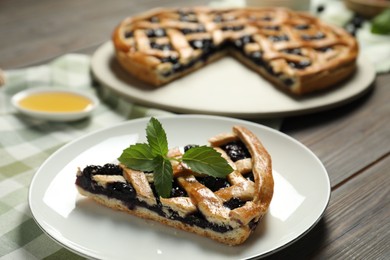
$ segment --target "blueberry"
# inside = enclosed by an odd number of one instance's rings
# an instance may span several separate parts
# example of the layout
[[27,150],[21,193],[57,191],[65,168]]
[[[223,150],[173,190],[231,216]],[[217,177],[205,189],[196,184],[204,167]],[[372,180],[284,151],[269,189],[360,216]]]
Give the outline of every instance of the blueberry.
[[288,65],[293,68],[298,69],[303,69],[311,65],[311,62],[307,60],[302,60],[304,61],[296,62],[288,62]]
[[309,35],[305,34],[301,36],[302,39],[307,41],[314,40],[319,40],[325,38],[325,34],[321,33],[323,32],[319,32],[314,35]]
[[107,184],[106,189],[110,191],[112,196],[115,198],[126,201],[127,200],[133,199],[136,197],[136,193],[134,189],[131,185],[132,184],[121,182],[115,182]]
[[224,202],[224,206],[227,207],[232,210],[236,208],[241,207],[245,204],[245,201],[242,200],[238,198],[233,198],[228,201]]
[[262,58],[262,52],[258,51],[255,51],[251,53],[250,52],[249,56],[252,61],[256,64],[260,66],[264,66],[264,62]]
[[214,177],[210,176],[205,176],[207,177],[198,177],[197,180],[205,186],[214,192],[215,191],[217,191],[222,188],[229,187],[230,185],[230,183],[226,180],[228,179]]
[[320,52],[325,52],[330,51],[334,48],[327,46],[329,47],[324,47],[316,49],[316,50]]
[[166,33],[164,29],[160,28],[155,28],[157,29],[149,29],[145,31],[145,32],[148,37],[162,37],[166,36]]
[[236,141],[238,142],[230,142],[220,147],[228,154],[228,155],[231,159],[234,162],[245,158],[249,158],[250,156],[250,154],[243,143],[240,141]]
[[159,23],[160,21],[160,20],[157,16],[153,16],[150,18],[150,22],[153,23]]
[[302,55],[301,49],[297,48],[292,48],[294,49],[287,49],[283,51],[287,53],[289,54]]
[[309,29],[310,26],[306,24],[298,24],[300,25],[296,25],[294,28],[298,30],[305,30]]
[[286,35],[282,35],[274,36],[276,35],[272,35],[267,38],[269,39],[273,42],[288,41],[289,39],[290,38]]
[[190,149],[195,147],[199,147],[199,145],[191,144],[184,146],[184,152],[188,151]]
[[129,38],[133,37],[133,31],[126,31],[124,36],[126,37],[124,38]]

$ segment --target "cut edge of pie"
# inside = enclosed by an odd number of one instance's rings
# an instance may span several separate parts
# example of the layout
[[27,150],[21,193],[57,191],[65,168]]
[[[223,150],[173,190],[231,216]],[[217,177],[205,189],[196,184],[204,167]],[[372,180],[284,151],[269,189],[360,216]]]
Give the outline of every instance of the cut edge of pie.
[[[242,244],[249,237],[268,210],[273,195],[274,185],[272,173],[272,164],[270,156],[258,138],[246,128],[241,126],[233,126],[233,133],[221,134],[209,139],[210,146],[219,151],[232,167],[234,171],[227,176],[225,185],[213,190],[216,185],[212,186],[202,181],[205,176],[191,171],[184,163],[172,163],[174,171],[174,180],[186,195],[174,196],[167,198],[158,197],[152,189],[152,174],[133,170],[121,165],[115,170],[109,169],[102,174],[97,170],[99,166],[86,171],[89,166],[82,170],[78,169],[77,173],[76,184],[79,193],[99,203],[116,210],[123,211],[141,218],[153,220],[165,225],[200,235],[231,246]],[[240,142],[247,149],[248,155],[239,158],[233,162],[227,151],[221,148],[233,143]],[[171,155],[182,156],[178,148],[170,150]],[[127,189],[128,193],[122,191]]]
[[[342,28],[326,24],[311,15],[282,8],[243,8],[215,9],[204,7],[170,9],[160,8],[124,19],[115,29],[112,36],[116,59],[123,68],[134,77],[157,87],[171,82],[203,67],[229,54],[234,57],[284,92],[299,96],[327,88],[331,88],[351,76],[355,73],[358,50],[358,45],[356,40]],[[184,13],[196,14],[195,21],[181,21],[174,15],[179,12]],[[203,48],[194,47],[190,41],[205,40],[210,41],[212,48],[207,50]],[[223,16],[228,19],[229,14],[236,18],[230,20],[215,22],[212,18]],[[163,29],[159,35],[148,34],[148,30]],[[156,17],[160,17],[160,22],[151,21]],[[241,42],[239,48],[234,44],[237,40]],[[165,46],[167,49],[159,50],[159,46]],[[233,29],[225,30],[226,26],[232,26]],[[234,26],[243,28],[235,31]],[[182,67],[175,70],[177,63]],[[267,15],[273,19],[268,22]],[[249,20],[256,16],[258,20]],[[241,41],[247,35],[246,42]],[[173,56],[174,61],[168,59]],[[257,57],[260,52],[262,57]],[[196,26],[200,27],[197,32]],[[294,51],[299,49],[299,53]]]

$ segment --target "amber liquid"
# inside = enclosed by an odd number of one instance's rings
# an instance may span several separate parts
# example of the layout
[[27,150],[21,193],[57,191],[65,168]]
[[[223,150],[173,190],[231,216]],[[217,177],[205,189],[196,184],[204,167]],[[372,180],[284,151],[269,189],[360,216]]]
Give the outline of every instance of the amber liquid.
[[23,108],[36,111],[47,112],[80,112],[85,110],[92,105],[91,100],[85,97],[78,95],[70,93],[60,92],[44,92],[40,93],[33,94],[24,98],[19,101],[19,105]]

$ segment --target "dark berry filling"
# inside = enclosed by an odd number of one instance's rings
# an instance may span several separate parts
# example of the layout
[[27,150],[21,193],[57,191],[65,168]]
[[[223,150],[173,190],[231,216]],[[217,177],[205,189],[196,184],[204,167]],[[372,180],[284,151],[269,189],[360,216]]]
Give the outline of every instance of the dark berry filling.
[[224,178],[215,178],[210,176],[206,176],[204,177],[198,177],[196,178],[198,182],[202,183],[205,186],[214,192],[220,190],[218,189],[229,187],[230,185],[230,183]]
[[239,31],[245,28],[244,27],[243,25],[231,25],[229,26],[223,26],[221,29],[224,31]]
[[126,31],[124,35],[125,38],[130,38],[134,36],[133,31]]
[[235,142],[230,142],[221,146],[221,149],[223,149],[231,159],[234,162],[243,159],[252,157],[251,156],[249,152],[245,146],[241,141],[233,141]]
[[234,46],[239,49],[243,49],[245,45],[249,43],[253,43],[254,41],[252,37],[253,36],[248,35],[246,35],[240,38],[235,40],[234,42]]
[[150,44],[151,48],[155,49],[164,50],[162,51],[167,50],[173,50],[173,48],[171,44],[158,44],[155,42],[151,42]]
[[145,31],[146,35],[149,37],[162,37],[166,36],[166,31],[164,29],[160,28],[157,28],[153,29],[149,29]]
[[295,48],[291,49],[285,49],[284,52],[290,54],[298,55],[302,56],[302,53],[300,48]]
[[280,30],[280,26],[276,25],[271,25],[263,27],[263,28],[267,30],[278,31]]
[[288,65],[293,68],[298,69],[303,69],[311,65],[311,62],[307,60],[302,60],[304,61],[296,62],[288,62]]
[[186,35],[187,34],[197,33],[206,32],[205,27],[201,25],[202,26],[200,26],[196,28],[182,28],[180,31],[184,34]]
[[310,28],[310,26],[306,24],[298,24],[300,25],[296,25],[294,28],[298,30],[306,30]]
[[224,206],[227,207],[232,210],[239,207],[242,207],[246,202],[238,198],[233,198],[228,201],[224,202]]
[[286,78],[282,80],[285,85],[288,86],[288,87],[293,85],[294,84],[294,80],[290,78]]
[[320,52],[327,52],[333,50],[333,48],[328,46],[328,47],[317,48],[316,50]]
[[159,23],[160,21],[160,20],[157,16],[153,16],[148,20],[152,23]]
[[306,41],[317,40],[323,39],[325,38],[325,34],[321,33],[323,32],[319,32],[313,35],[310,35],[306,34],[302,35],[301,38]]
[[289,37],[286,35],[272,35],[267,38],[273,42],[288,41],[289,41]]
[[195,147],[199,147],[199,145],[191,144],[184,146],[184,152],[188,151],[190,149]]
[[[105,188],[101,186],[95,181],[92,179],[93,175],[122,175],[122,170],[119,166],[111,164],[107,164],[103,166],[88,166],[83,170],[81,174],[77,176],[76,185],[94,194],[101,194],[110,198],[114,198],[120,200],[131,210],[137,207],[143,207],[155,212],[161,216],[186,223],[187,224],[204,228],[208,228],[217,232],[223,233],[232,230],[232,227],[224,225],[220,225],[210,222],[199,212],[183,217],[176,212],[170,210],[170,214],[167,215],[163,210],[163,207],[160,201],[153,184],[151,184],[151,188],[157,200],[157,205],[151,206],[145,202],[141,201],[136,198],[136,192],[134,188],[130,183],[116,182],[108,183]],[[187,196],[186,192],[174,181],[171,193],[172,197],[183,197]]]
[[197,49],[201,49],[205,50],[205,51],[210,49],[213,48],[213,43],[211,39],[204,39],[200,40],[193,40],[189,42],[192,48]]

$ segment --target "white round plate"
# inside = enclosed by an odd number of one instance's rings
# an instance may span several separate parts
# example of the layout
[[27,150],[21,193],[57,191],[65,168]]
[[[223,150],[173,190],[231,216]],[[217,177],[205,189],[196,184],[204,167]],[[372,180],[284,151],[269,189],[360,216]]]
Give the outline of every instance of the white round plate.
[[[84,92],[78,91],[71,89],[60,88],[48,87],[38,87],[36,88],[30,88],[17,93],[11,98],[11,102],[14,107],[20,112],[28,116],[33,117],[39,119],[51,121],[60,121],[62,122],[79,120],[86,117],[90,115],[94,109],[98,106],[99,100],[94,96]],[[69,93],[75,95],[81,96],[86,98],[92,103],[85,109],[80,111],[74,112],[61,112],[39,111],[30,109],[20,106],[19,102],[24,98],[33,94],[42,93],[52,93],[54,92],[65,93]]]
[[78,194],[75,184],[77,167],[114,162],[128,145],[138,142],[145,142],[145,128],[149,118],[133,120],[89,134],[68,144],[53,154],[39,169],[33,178],[29,192],[29,203],[34,218],[43,231],[66,248],[86,257],[101,259],[162,259],[167,260],[184,259],[245,259],[270,254],[296,240],[311,229],[321,218],[328,204],[330,196],[330,182],[325,168],[316,156],[307,148],[295,140],[273,129],[247,121],[215,116],[192,115],[158,117],[166,132],[170,147],[181,146],[188,144],[206,144],[209,138],[221,132],[230,132],[233,125],[243,125],[252,131],[260,138],[272,157],[275,184],[274,195],[269,211],[250,238],[242,246],[230,247],[200,236],[164,226],[155,222],[141,219],[122,212],[118,212],[100,205]]
[[358,58],[358,68],[356,73],[340,87],[327,91],[301,98],[294,98],[279,91],[268,82],[233,58],[228,56],[169,84],[159,88],[153,88],[133,78],[124,71],[115,59],[112,43],[107,41],[93,55],[91,64],[93,74],[100,83],[111,91],[136,103],[180,113],[194,113],[218,115],[246,118],[260,118],[282,116],[288,116],[316,112],[338,106],[351,101],[365,93],[369,88],[375,77],[375,70],[368,60],[362,57]]

